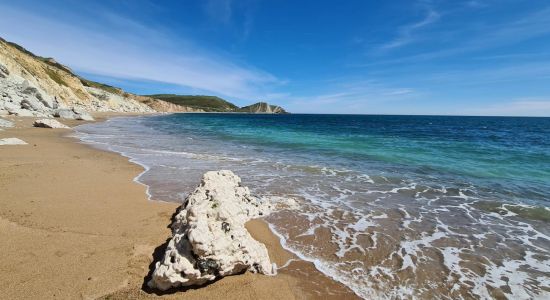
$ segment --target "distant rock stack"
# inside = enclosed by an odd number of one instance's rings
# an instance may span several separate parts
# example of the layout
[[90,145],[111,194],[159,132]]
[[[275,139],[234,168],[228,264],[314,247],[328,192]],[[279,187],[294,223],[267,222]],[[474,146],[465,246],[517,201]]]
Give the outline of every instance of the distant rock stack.
[[271,264],[265,245],[253,239],[245,227],[245,223],[251,219],[263,216],[270,212],[271,206],[255,197],[251,196],[248,188],[241,186],[240,178],[230,171],[212,171],[204,174],[201,183],[181,206],[171,226],[172,230],[172,237],[168,244],[163,258],[156,263],[152,278],[148,283],[149,287],[164,290],[184,286],[201,285],[220,277],[241,273],[247,270],[255,273],[270,274],[275,274],[275,266]]
[[289,113],[282,108],[282,107],[274,105],[271,105],[265,102],[259,102],[257,103],[243,107],[238,110],[239,112],[254,113],[276,114],[286,114]]

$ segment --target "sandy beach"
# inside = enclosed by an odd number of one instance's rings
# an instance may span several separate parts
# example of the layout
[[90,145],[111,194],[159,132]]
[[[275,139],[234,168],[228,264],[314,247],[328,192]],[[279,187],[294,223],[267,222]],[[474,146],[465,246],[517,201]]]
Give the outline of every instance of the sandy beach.
[[[1,269],[0,280],[4,283],[0,289],[1,299],[116,299],[139,298],[256,299],[357,298],[349,289],[333,281],[316,270],[312,264],[301,261],[293,261],[275,276],[247,274],[226,277],[204,287],[160,293],[144,288],[154,255],[160,255],[170,234],[168,226],[178,204],[147,200],[144,186],[132,180],[144,170],[118,154],[98,150],[80,143],[76,138],[68,137],[72,130],[32,128],[34,118],[4,117],[17,125],[0,132],[0,138],[15,137],[26,141],[28,145],[0,146],[0,235]],[[271,260],[280,266],[295,257],[281,247],[278,239],[262,220],[253,220],[246,225],[252,235],[267,246]],[[66,125],[75,126],[83,121],[63,121]],[[109,116],[102,115],[95,119],[102,120]]]
[[0,169],[0,299],[550,299],[550,84],[550,1],[360,1],[304,3],[300,1],[54,1],[22,0],[0,2]]

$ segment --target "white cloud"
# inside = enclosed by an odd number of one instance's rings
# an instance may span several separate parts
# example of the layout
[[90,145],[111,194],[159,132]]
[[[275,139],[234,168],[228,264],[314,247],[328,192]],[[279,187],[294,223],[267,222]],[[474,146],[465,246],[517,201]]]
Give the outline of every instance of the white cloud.
[[[59,18],[46,18],[37,12],[23,11],[0,3],[3,16],[0,20],[0,36],[20,44],[39,55],[50,56],[78,71],[124,79],[143,81],[154,81],[182,86],[201,91],[239,99],[259,99],[269,90],[269,86],[278,82],[273,75],[250,66],[235,62],[217,53],[202,48],[194,44],[192,40],[121,16],[110,12],[81,17],[98,20],[93,24],[82,22],[76,23]],[[31,25],[22,25],[21,20]]]

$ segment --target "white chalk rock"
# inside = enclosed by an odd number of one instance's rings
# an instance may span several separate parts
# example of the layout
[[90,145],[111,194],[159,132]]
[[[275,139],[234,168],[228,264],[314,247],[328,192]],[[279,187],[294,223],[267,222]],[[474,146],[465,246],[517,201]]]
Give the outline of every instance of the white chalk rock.
[[39,119],[41,120],[36,120],[33,124],[34,127],[51,128],[58,129],[69,129],[71,128],[61,123],[56,120],[52,119]]
[[12,114],[22,117],[32,117],[34,116],[33,112],[26,109],[19,108],[13,109],[9,108],[11,109],[8,109],[9,113]]
[[270,261],[265,245],[253,239],[245,227],[245,223],[249,220],[260,217],[269,213],[271,205],[255,197],[251,196],[248,188],[241,186],[240,178],[230,171],[211,171],[204,174],[200,185],[187,198],[180,208],[171,226],[172,230],[172,237],[167,246],[163,259],[157,262],[151,280],[147,283],[150,287],[165,290],[174,287],[197,285],[202,285],[219,277],[241,273],[247,270],[264,274],[274,274],[276,268]]
[[20,139],[16,138],[2,138],[4,139],[0,139],[0,145],[25,145],[28,144],[24,141]]
[[0,120],[0,127],[12,127],[14,126],[13,122],[7,120],[1,119]]
[[54,112],[54,116],[57,117],[65,119],[75,119],[76,117],[75,113],[70,109],[59,109]]
[[94,121],[94,118],[88,113],[85,110],[77,108],[73,108],[73,111],[75,115],[75,119],[78,120],[90,121]]

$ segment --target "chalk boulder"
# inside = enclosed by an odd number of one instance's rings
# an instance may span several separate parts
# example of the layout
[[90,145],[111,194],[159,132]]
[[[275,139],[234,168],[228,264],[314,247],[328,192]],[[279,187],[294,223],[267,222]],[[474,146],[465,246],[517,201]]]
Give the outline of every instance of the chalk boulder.
[[24,141],[20,139],[16,138],[2,138],[4,139],[0,139],[0,145],[25,145],[28,144]]
[[79,120],[92,121],[94,120],[92,116],[88,113],[82,109],[74,108],[72,109],[59,109],[54,112],[54,116],[57,117],[65,119],[74,119]]
[[65,119],[75,119],[76,117],[74,113],[71,109],[59,109],[54,112],[54,116],[57,117]]
[[19,108],[15,108],[17,109],[10,109],[8,110],[10,114],[11,114],[22,117],[34,117],[35,115],[32,111],[25,109]]
[[229,170],[205,172],[199,186],[189,195],[180,208],[171,226],[172,230],[172,237],[168,244],[163,258],[156,263],[152,278],[148,283],[149,287],[165,290],[182,286],[201,285],[220,277],[241,273],[247,270],[255,273],[270,274],[275,274],[275,267],[270,261],[265,245],[253,239],[245,227],[245,223],[251,219],[260,217],[269,213],[271,208],[270,204],[250,195],[249,188],[241,186],[241,179]]
[[75,120],[93,121],[94,119],[89,113],[82,109],[77,108],[73,108],[73,111],[75,115]]
[[0,120],[0,127],[12,127],[14,126],[13,122],[7,120],[1,119]]
[[39,119],[41,120],[36,120],[33,124],[34,127],[50,128],[59,129],[69,129],[71,128],[61,123],[56,120],[50,119]]

